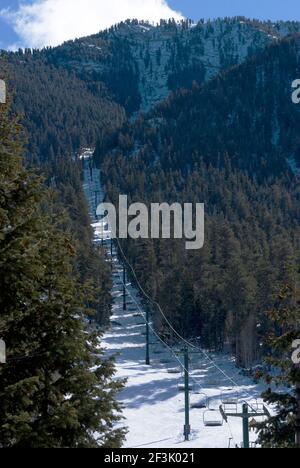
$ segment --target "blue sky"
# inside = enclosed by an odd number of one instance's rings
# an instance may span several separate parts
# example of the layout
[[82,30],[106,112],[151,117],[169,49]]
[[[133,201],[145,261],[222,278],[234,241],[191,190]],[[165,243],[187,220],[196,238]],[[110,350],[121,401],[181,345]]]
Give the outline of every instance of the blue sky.
[[169,0],[169,3],[173,8],[181,10],[184,14],[186,16],[196,20],[200,18],[208,18],[228,16],[244,16],[252,18],[269,19],[273,20],[282,19],[287,19],[300,20],[300,7],[299,0]]
[[[164,0],[114,0],[114,8],[108,5],[111,0],[0,0],[0,47],[5,48],[19,46],[40,47],[44,45],[55,45],[67,39],[96,32],[110,23],[117,22],[123,16],[130,17],[139,11],[136,16],[149,15],[154,22],[157,16],[153,10],[153,5],[163,4],[157,10],[156,14],[167,15],[173,9],[181,12],[184,16],[197,20],[201,18],[209,18],[241,15],[252,18],[269,19],[274,20],[281,19],[300,20],[300,13],[299,0],[166,0],[170,9],[164,4]],[[29,6],[33,4],[33,10],[22,10],[17,14],[4,18],[3,9],[8,8],[13,12],[18,10],[21,4]],[[54,13],[48,19],[45,12],[49,12],[49,4],[52,8],[58,5],[56,18]],[[67,19],[69,25],[64,25],[62,17]],[[83,25],[82,18],[83,13],[87,24]],[[41,8],[36,9],[35,5],[42,4]],[[88,9],[88,4],[93,6]]]

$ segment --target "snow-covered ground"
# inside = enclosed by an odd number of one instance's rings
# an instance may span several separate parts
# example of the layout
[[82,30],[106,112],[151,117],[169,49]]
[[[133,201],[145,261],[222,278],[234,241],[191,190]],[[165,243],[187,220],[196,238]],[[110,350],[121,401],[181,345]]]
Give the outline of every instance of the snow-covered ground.
[[[233,412],[241,412],[242,404],[246,401],[250,403],[252,409],[257,410],[262,402],[259,398],[263,389],[242,375],[229,355],[205,355],[201,353],[192,355],[190,365],[190,381],[192,388],[190,393],[191,407],[196,403],[208,403],[208,409],[191,408],[190,415],[192,432],[189,442],[184,442],[183,429],[185,417],[184,408],[184,394],[181,388],[184,382],[183,367],[178,360],[182,361],[182,357],[179,357],[163,345],[155,335],[151,332],[151,366],[145,366],[145,314],[142,300],[136,289],[128,280],[126,284],[128,305],[124,312],[122,295],[123,285],[122,264],[114,254],[113,280],[114,284],[112,294],[114,299],[113,312],[110,330],[106,332],[102,340],[102,345],[107,351],[108,355],[116,355],[117,378],[127,378],[127,385],[118,398],[124,407],[124,425],[129,429],[124,448],[223,448],[240,446],[242,442],[242,418],[231,417],[219,427],[207,427],[204,423],[205,418],[221,420],[219,410],[222,400],[237,399],[238,403],[231,406]],[[95,241],[99,241],[100,230],[95,218],[96,206],[95,192],[103,194],[100,182],[100,171],[89,166],[89,161],[85,158],[84,183],[84,190],[90,206],[90,211],[95,231]],[[250,441],[255,442],[257,435],[252,431]],[[233,389],[232,379],[237,384]],[[256,416],[257,422],[262,419]]]

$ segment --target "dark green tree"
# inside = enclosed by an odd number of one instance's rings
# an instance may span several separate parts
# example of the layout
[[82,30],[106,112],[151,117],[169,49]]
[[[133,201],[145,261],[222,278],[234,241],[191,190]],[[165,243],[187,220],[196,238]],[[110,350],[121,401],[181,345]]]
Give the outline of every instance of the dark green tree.
[[268,356],[267,361],[270,371],[264,377],[270,388],[263,395],[264,400],[269,404],[274,406],[274,414],[263,423],[258,426],[259,431],[259,443],[266,448],[295,448],[296,419],[299,412],[300,396],[299,392],[300,384],[300,365],[293,361],[292,357],[293,353],[293,343],[300,338],[300,305],[296,285],[292,287],[286,286],[281,290],[274,308],[269,314],[269,318],[273,323],[273,330],[269,335],[266,341],[268,349]]
[[7,106],[0,105],[0,334],[7,347],[7,364],[0,366],[0,446],[28,448],[95,447],[117,447],[121,445],[125,430],[114,427],[120,420],[120,408],[115,399],[116,395],[122,387],[122,383],[113,382],[114,364],[112,360],[104,358],[98,338],[90,335],[84,326],[88,299],[93,297],[95,290],[81,282],[76,267],[76,245],[66,230],[67,220],[53,207],[52,198],[44,188],[40,179],[23,167],[22,160],[21,128],[10,114]]

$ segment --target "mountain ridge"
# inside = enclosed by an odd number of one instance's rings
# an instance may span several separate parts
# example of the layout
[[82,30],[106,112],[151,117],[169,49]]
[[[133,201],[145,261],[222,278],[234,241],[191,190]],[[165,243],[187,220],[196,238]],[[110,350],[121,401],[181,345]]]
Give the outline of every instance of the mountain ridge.
[[248,57],[262,50],[268,45],[287,35],[300,32],[300,23],[281,22],[275,23],[252,21],[245,18],[230,18],[204,22],[200,22],[194,25],[188,20],[178,24],[174,21],[163,21],[157,26],[135,20],[122,23],[98,34],[72,41],[44,52],[46,60],[57,66],[61,66],[73,71],[92,86],[97,81],[103,81],[116,99],[130,114],[139,111],[148,111],[171,92],[180,87],[190,87],[193,81],[197,81],[200,85],[223,70],[242,62]]

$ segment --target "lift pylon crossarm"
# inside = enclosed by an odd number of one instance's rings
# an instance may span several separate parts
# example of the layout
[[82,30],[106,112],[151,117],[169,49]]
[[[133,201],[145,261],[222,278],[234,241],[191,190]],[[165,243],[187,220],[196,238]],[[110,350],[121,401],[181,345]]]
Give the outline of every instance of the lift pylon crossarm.
[[[226,411],[226,405],[220,405],[220,412],[222,416],[226,423],[228,423],[228,417],[238,417],[242,419],[243,425],[243,448],[247,449],[250,448],[249,433],[249,420],[255,418],[268,416],[269,412],[265,406],[263,406],[263,411],[258,411],[254,412],[250,404],[244,402],[243,406],[243,410],[241,413],[237,412],[233,413]],[[248,412],[250,408],[251,412]]]
[[232,413],[225,411],[222,404],[220,407],[221,414],[224,415],[224,418],[233,417],[247,418],[248,419],[258,417],[262,417],[269,416],[270,414],[266,407],[263,408],[265,408],[264,411],[258,412],[260,411],[254,412],[249,413],[251,412],[243,413],[245,412],[237,413]]

